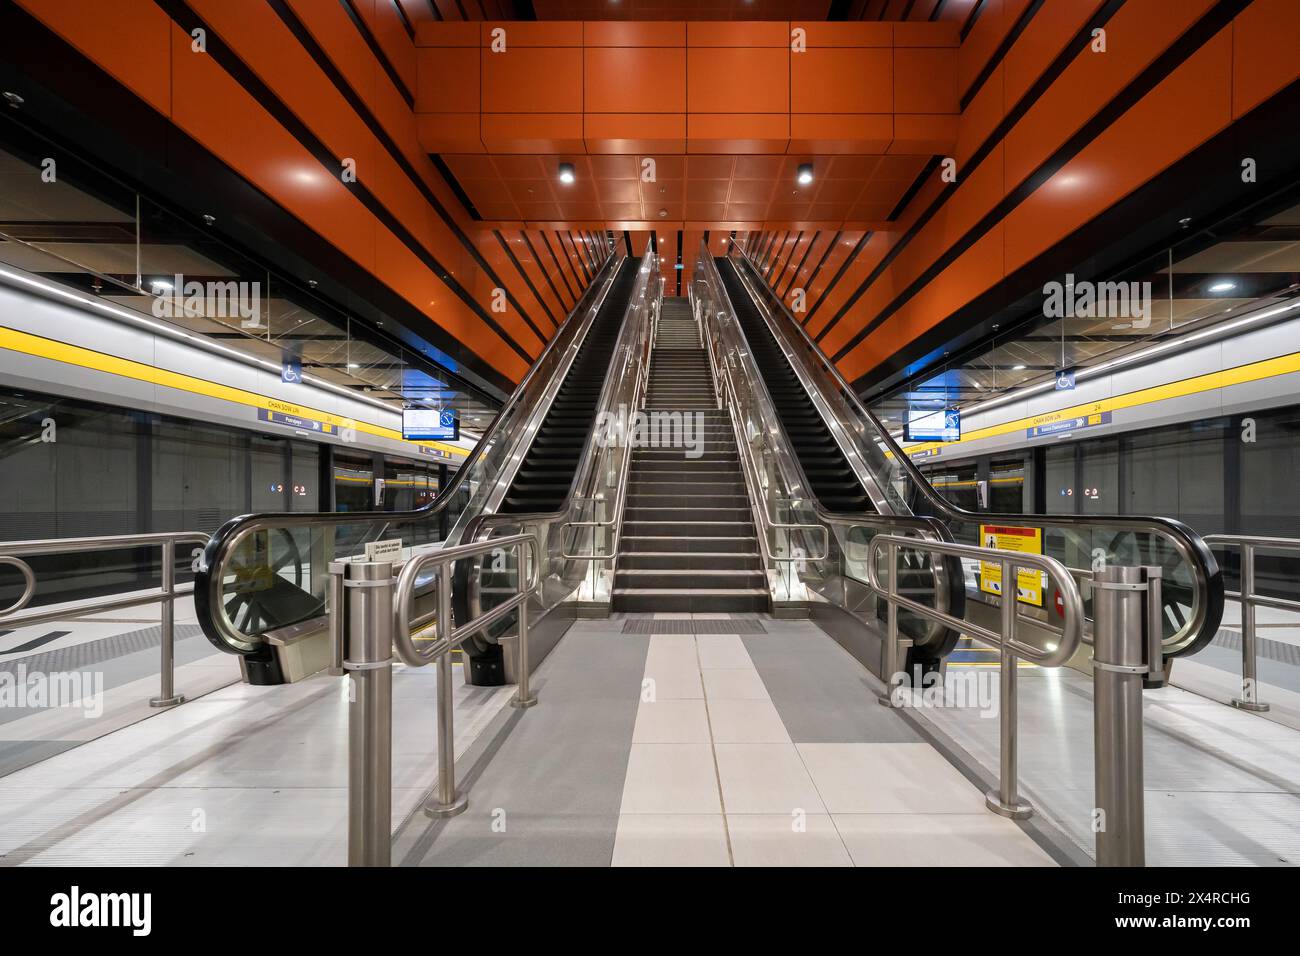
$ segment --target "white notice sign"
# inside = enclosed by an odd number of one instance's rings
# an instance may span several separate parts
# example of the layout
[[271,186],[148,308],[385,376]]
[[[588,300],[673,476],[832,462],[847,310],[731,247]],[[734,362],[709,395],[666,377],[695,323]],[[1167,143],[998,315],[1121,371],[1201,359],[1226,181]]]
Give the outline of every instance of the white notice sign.
[[365,556],[367,561],[384,561],[395,562],[400,560],[403,544],[401,539],[390,539],[365,543]]

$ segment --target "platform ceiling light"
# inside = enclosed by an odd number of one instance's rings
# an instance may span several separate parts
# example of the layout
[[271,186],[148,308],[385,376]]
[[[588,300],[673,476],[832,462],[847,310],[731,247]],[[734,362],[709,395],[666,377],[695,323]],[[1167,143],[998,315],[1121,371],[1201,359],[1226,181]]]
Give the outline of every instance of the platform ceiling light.
[[1019,364],[1012,367],[1012,370],[1015,371],[1025,370],[1027,366],[1023,364]]
[[571,184],[575,182],[576,178],[574,164],[563,162],[559,164],[559,180],[565,184]]
[[151,286],[155,292],[173,290],[173,284],[165,280],[156,279],[151,281]]
[[803,163],[798,166],[797,181],[800,185],[806,185],[812,183],[814,178],[812,163]]
[[1213,293],[1221,293],[1229,291],[1236,288],[1236,283],[1231,281],[1221,281],[1215,283],[1209,287],[1209,291]]

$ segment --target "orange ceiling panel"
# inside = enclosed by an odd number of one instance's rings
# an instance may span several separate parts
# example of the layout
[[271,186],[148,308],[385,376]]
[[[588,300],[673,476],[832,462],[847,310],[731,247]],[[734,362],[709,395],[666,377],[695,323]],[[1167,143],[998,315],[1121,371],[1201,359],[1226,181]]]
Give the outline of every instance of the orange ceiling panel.
[[482,90],[482,110],[486,113],[583,113],[583,52],[579,49],[555,48],[516,48],[502,54],[494,53],[487,49],[481,50]]
[[727,49],[704,49],[692,48],[688,50],[688,110],[693,113],[788,113],[790,106],[790,53],[788,47],[773,49],[746,47]]
[[[891,58],[903,53],[927,53],[932,51],[892,51],[888,49],[828,49],[810,48],[806,53],[790,56],[790,109],[800,113],[871,113],[888,114],[894,110],[894,78],[891,74]],[[941,51],[950,58],[952,51]]]
[[687,108],[686,85],[686,56],[684,48],[642,48],[589,48],[584,51],[584,110],[589,113],[685,113]]

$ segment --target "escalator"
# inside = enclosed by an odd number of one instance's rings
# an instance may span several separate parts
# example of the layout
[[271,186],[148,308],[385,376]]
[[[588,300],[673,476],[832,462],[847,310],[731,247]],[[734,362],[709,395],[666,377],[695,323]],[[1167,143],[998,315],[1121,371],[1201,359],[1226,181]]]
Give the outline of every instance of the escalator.
[[742,284],[731,262],[723,258],[717,262],[718,271],[754,357],[760,369],[779,418],[803,468],[813,493],[826,509],[838,512],[859,512],[876,510],[853,469],[833,437]]
[[[328,625],[327,604],[331,563],[363,555],[370,542],[400,543],[403,556],[473,540],[485,517],[497,515],[528,521],[544,515],[530,527],[545,541],[551,521],[559,528],[575,517],[565,512],[596,468],[588,443],[623,321],[635,290],[643,287],[650,268],[611,254],[544,350],[455,475],[429,505],[407,512],[256,514],[230,519],[210,540],[196,575],[194,594],[198,620],[207,639],[220,650],[241,656],[245,678],[253,684],[276,684],[291,679],[283,647],[310,641],[320,647]],[[513,591],[518,568],[502,570],[484,561],[469,574],[459,561],[453,576],[454,615],[458,620],[469,602],[480,603],[477,591],[487,584]],[[549,599],[557,602],[572,573],[567,564],[543,552],[539,560],[557,565],[543,569]],[[501,648],[493,642],[475,639],[461,645],[471,664],[479,657],[499,665]],[[418,615],[434,607],[434,578],[417,580],[415,610]],[[537,628],[551,608],[543,601],[533,619]],[[496,684],[504,677],[501,666],[483,669]]]
[[[767,384],[770,400],[807,475],[808,485],[827,510],[858,511],[876,518],[876,532],[886,530],[888,521],[927,520],[941,527],[946,540],[981,545],[980,525],[989,523],[1041,529],[1044,553],[1063,562],[1079,577],[1089,577],[1098,563],[1162,568],[1163,652],[1166,658],[1195,653],[1215,638],[1224,607],[1223,577],[1210,549],[1196,532],[1177,520],[1155,516],[1114,515],[1004,514],[965,511],[940,494],[929,483],[879,420],[868,410],[767,283],[744,251],[733,243],[727,257],[708,261],[701,270],[700,289],[733,315]],[[1061,619],[1050,594],[1044,595],[1043,606],[1019,606],[1022,626],[1042,629],[1045,641]],[[967,602],[969,619],[976,623],[995,618],[999,610],[975,588]],[[866,498],[856,496],[847,479],[854,475]],[[844,579],[855,576],[846,557],[842,565]],[[1085,613],[1090,615],[1091,596],[1085,596]],[[834,586],[820,592],[834,597]],[[710,293],[711,284],[724,291]]]
[[608,296],[584,342],[582,351],[568,372],[498,511],[511,514],[556,511],[569,493],[582,452],[592,432],[597,412],[597,405],[637,272],[636,263],[627,260],[621,267]]

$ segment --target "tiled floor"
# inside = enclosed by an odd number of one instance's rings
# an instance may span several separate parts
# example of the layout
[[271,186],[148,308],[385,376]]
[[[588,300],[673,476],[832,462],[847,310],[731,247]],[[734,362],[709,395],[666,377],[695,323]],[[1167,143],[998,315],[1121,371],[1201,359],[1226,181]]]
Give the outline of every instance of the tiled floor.
[[[758,639],[731,634],[651,635],[623,790],[612,860],[614,865],[786,866],[957,865],[1053,865],[1049,857],[1015,824],[986,811],[982,794],[928,744],[915,739],[899,717],[879,707],[854,675],[857,665],[823,634],[806,623],[764,620],[767,634]],[[747,647],[764,651],[783,641],[782,664],[764,662],[766,675],[778,685],[783,706],[807,740],[794,739]],[[828,689],[840,670],[841,685],[828,693],[791,693],[810,675],[789,671],[789,659],[806,651]],[[853,728],[844,741],[832,726],[839,721]],[[845,708],[868,711],[857,722]]]

